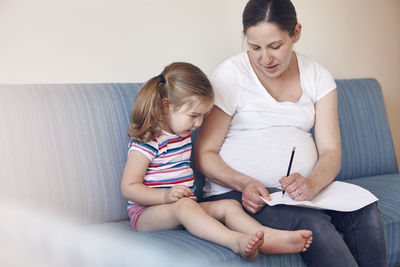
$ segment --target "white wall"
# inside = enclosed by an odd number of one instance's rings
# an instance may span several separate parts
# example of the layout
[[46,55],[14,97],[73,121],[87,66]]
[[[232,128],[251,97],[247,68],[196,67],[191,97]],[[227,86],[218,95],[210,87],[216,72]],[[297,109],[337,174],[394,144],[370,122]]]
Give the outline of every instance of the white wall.
[[[173,61],[188,61],[200,66],[208,75],[224,59],[245,49],[241,31],[241,13],[247,0],[66,0],[0,0],[0,83],[27,83],[142,82],[159,73],[164,66]],[[297,10],[299,21],[303,26],[302,38],[295,48],[317,60],[331,71],[335,78],[347,78],[376,77],[382,86],[399,163],[400,161],[400,119],[395,116],[400,114],[400,22],[400,0],[292,0]]]

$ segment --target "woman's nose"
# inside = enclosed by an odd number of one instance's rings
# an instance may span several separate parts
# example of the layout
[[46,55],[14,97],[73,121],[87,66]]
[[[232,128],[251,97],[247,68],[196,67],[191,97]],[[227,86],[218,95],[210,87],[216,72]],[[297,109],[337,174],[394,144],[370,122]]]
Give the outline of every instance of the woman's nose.
[[268,50],[264,50],[262,53],[261,58],[261,62],[266,65],[270,64],[273,60],[273,58],[269,51]]

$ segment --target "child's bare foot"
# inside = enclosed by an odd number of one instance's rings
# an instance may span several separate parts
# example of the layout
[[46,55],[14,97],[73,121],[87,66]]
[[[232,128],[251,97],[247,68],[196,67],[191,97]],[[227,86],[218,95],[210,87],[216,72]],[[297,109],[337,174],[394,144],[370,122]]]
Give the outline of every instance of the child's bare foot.
[[253,261],[257,258],[259,251],[260,246],[263,244],[264,238],[264,232],[260,230],[254,235],[247,235],[242,238],[238,240],[239,249],[238,254],[240,254],[245,260],[249,261]]
[[303,252],[307,250],[312,242],[312,231],[306,230],[286,231],[282,230],[278,230],[267,228],[265,231],[264,243],[260,248],[261,253],[274,254],[282,254]]

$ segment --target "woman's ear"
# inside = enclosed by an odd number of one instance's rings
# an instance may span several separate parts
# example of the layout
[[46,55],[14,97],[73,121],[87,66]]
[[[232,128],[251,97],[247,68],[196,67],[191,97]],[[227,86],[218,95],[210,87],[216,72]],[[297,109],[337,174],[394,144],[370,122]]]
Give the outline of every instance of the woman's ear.
[[299,24],[296,24],[293,36],[293,43],[295,43],[300,39],[302,27],[301,24],[297,23]]
[[169,111],[169,102],[167,98],[162,98],[161,101],[162,105],[162,109],[164,113],[168,113]]

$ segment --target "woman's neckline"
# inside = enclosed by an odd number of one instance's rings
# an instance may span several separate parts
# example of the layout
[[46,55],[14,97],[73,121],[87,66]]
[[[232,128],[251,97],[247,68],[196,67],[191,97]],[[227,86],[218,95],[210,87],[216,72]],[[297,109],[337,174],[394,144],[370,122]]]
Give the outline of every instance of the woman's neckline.
[[280,103],[297,104],[301,102],[304,96],[304,90],[302,86],[302,73],[301,60],[299,56],[298,57],[299,53],[295,51],[293,51],[293,56],[295,56],[297,65],[299,78],[300,86],[300,87],[302,91],[301,95],[298,99],[298,100],[294,102],[292,101],[279,101],[272,96],[269,92],[264,86],[260,80],[251,63],[250,58],[247,51],[243,53],[245,58],[246,63],[248,66],[250,70],[252,78],[257,82],[258,88],[263,90],[266,96],[272,100],[277,103]]

